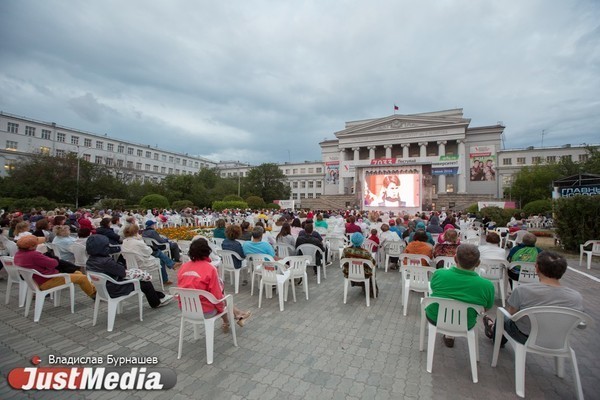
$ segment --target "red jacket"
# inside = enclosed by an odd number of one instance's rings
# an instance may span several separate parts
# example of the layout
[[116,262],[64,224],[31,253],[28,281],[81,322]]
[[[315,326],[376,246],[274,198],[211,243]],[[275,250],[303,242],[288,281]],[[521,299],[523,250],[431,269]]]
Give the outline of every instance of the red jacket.
[[[185,262],[178,271],[178,285],[180,288],[204,290],[210,292],[218,300],[223,299],[223,288],[218,275],[217,269],[207,260]],[[223,302],[216,304],[212,303],[203,297],[200,297],[204,313],[210,313],[216,310],[219,314],[223,311],[225,306]]]
[[[58,265],[58,260],[49,257],[35,250],[25,250],[19,249],[15,255],[14,260],[15,265],[20,267],[33,269],[45,275],[51,275],[60,273],[56,268]],[[33,278],[39,286],[41,285],[50,279],[34,275]]]

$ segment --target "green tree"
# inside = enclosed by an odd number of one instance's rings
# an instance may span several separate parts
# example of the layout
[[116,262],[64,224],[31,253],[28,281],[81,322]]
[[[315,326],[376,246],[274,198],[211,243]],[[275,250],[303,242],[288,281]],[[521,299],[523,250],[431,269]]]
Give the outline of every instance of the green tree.
[[514,200],[518,201],[521,206],[532,201],[551,198],[552,190],[552,182],[557,179],[563,176],[560,172],[556,164],[550,164],[548,165],[536,165],[529,167],[524,167],[516,174],[512,185],[508,190],[509,196]]
[[250,208],[255,209],[259,209],[264,208],[266,204],[264,200],[261,198],[257,196],[249,196],[246,200],[246,202]]
[[286,184],[286,177],[276,164],[270,163],[266,163],[250,169],[246,178],[246,186],[248,190],[248,194],[252,194],[262,198],[266,202],[272,202],[277,199],[288,199],[290,195],[290,188]]

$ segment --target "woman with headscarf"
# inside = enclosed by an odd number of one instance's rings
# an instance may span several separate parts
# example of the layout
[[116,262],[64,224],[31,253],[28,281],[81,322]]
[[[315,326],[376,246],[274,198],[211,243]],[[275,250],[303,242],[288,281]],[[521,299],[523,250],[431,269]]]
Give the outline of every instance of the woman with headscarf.
[[[375,267],[376,266],[376,262],[370,251],[361,247],[365,239],[362,233],[355,232],[351,236],[351,246],[344,249],[342,255],[342,259],[347,258],[365,259],[371,261]],[[365,278],[371,278],[374,272],[369,266],[364,266]],[[343,274],[346,279],[348,276],[349,264],[343,264]],[[364,289],[364,282],[351,282],[351,286],[360,286]],[[374,281],[371,280],[370,296],[374,297],[375,293],[372,282]],[[378,287],[377,289],[377,296],[378,294]]]

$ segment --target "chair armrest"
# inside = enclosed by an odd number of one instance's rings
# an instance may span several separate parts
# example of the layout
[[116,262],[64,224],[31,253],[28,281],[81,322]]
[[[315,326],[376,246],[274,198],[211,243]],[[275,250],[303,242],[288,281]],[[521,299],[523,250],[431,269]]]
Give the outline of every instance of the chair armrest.
[[503,318],[505,317],[509,319],[514,319],[512,315],[504,308],[503,307],[499,307],[497,310],[497,319]]
[[135,289],[138,290],[140,289],[140,280],[138,279],[132,279],[121,281],[117,281],[113,279],[111,279],[110,282],[117,285],[123,285],[131,283],[133,284]]
[[70,274],[64,273],[53,274],[47,275],[42,274],[36,271],[35,270],[34,275],[37,275],[46,278],[62,277],[64,278],[66,283],[71,283],[71,281]]

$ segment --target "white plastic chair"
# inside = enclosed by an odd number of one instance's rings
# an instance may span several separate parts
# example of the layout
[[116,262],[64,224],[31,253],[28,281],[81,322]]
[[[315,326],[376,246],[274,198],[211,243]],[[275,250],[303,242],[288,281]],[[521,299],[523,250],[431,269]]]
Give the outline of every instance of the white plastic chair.
[[178,240],[177,243],[181,251],[182,262],[186,262],[190,260],[190,259],[188,255],[189,249],[191,245],[192,241],[190,240]]
[[[235,295],[239,293],[240,270],[247,270],[247,265],[241,257],[236,252],[228,250],[217,250],[217,253],[221,259],[221,264],[219,267],[220,276],[223,281],[225,272],[228,272],[230,276],[230,283],[234,284]],[[241,268],[236,269],[234,265],[234,257],[242,263]]]
[[[525,366],[527,353],[533,353],[548,356],[555,357],[558,377],[564,377],[564,358],[570,358],[573,365],[573,371],[578,400],[584,400],[583,392],[575,353],[570,344],[570,335],[574,328],[578,326],[584,327],[593,323],[590,316],[580,311],[564,307],[543,306],[527,308],[511,315],[503,308],[498,308],[497,313],[496,333],[493,352],[492,367],[496,367],[501,343],[502,336],[507,338],[515,353],[515,390],[518,396],[525,397]],[[531,325],[531,330],[527,341],[523,344],[519,343],[509,335],[504,333],[504,326],[501,322],[507,319],[516,321],[524,317],[528,317]],[[583,321],[584,325],[580,325]]]
[[13,257],[6,256],[2,256],[1,259],[3,265],[8,275],[7,283],[6,292],[5,304],[9,304],[10,298],[10,292],[13,284],[15,283],[19,285],[18,296],[18,303],[19,307],[23,307],[25,303],[27,291],[27,284],[21,277],[18,271],[18,267],[14,263]]
[[509,233],[507,234],[506,239],[506,245],[508,245],[508,243],[511,243],[513,247],[522,243],[523,236],[528,232],[525,230],[518,230],[514,235],[516,236],[512,239],[510,238],[511,234]]
[[222,244],[224,240],[223,238],[212,238],[213,243],[217,246],[218,249],[220,249],[222,248]]
[[255,254],[247,254],[246,259],[247,265],[251,274],[251,296],[253,296],[254,284],[255,277],[260,278],[262,274],[261,266],[263,261],[274,261],[273,257],[267,254],[253,253]]
[[[479,361],[479,351],[478,332],[477,323],[472,329],[468,329],[468,320],[467,316],[469,307],[473,309],[480,315],[484,310],[482,306],[461,302],[457,300],[431,297],[421,299],[420,350],[423,351],[424,343],[425,325],[428,324],[427,372],[431,373],[437,332],[438,333],[455,337],[466,337],[467,339],[472,376],[473,383],[478,383],[477,361]],[[425,308],[434,303],[438,303],[438,307],[437,325],[434,325],[427,320]]]
[[337,257],[340,260],[343,249],[347,243],[346,237],[336,236],[332,236],[328,235],[326,241],[328,243],[329,251],[329,260],[330,262]]
[[[311,244],[302,244],[296,248],[298,255],[301,251],[302,255],[310,256],[310,261],[309,266],[317,266],[317,284],[320,284],[321,280],[321,268],[323,271],[323,278],[326,279],[327,278],[326,269],[327,264],[326,261],[325,252],[315,245]],[[321,261],[318,265],[317,261],[317,254],[321,254]]]
[[508,268],[512,269],[516,266],[520,266],[519,280],[513,282],[513,286],[516,287],[520,285],[530,283],[534,283],[539,281],[537,273],[535,267],[535,262],[530,262],[516,261],[510,263]]
[[405,246],[405,241],[391,241],[393,242],[388,242],[384,245],[385,257],[385,262],[384,260],[385,268],[385,272],[388,272],[388,268],[391,257],[400,257],[403,253]]
[[309,299],[308,290],[308,282],[306,270],[307,265],[310,263],[310,256],[288,256],[279,262],[288,266],[287,268],[290,273],[289,280],[290,278],[290,284],[292,288],[293,299],[296,303],[296,296],[294,280],[301,278],[304,289],[305,295],[307,301]]
[[170,247],[169,243],[160,243],[156,240],[152,238],[146,237],[142,237],[143,240],[145,244],[152,248],[157,248],[170,258],[172,258]]
[[502,305],[502,307],[505,307],[505,300],[506,298],[505,291],[507,283],[506,272],[509,266],[508,261],[499,259],[488,259],[482,258],[479,265],[476,270],[480,276],[491,281],[494,284],[498,284]]
[[[93,326],[96,325],[101,300],[107,302],[108,310],[107,332],[112,332],[113,330],[116,314],[122,312],[122,301],[130,298],[134,296],[138,296],[140,321],[143,321],[143,310],[142,306],[143,302],[143,294],[141,290],[139,279],[134,279],[122,281],[117,281],[104,274],[95,272],[88,272],[87,275],[90,281],[96,287],[96,297],[93,316]],[[117,285],[134,284],[134,290],[127,295],[111,298],[106,286],[107,282]]]
[[[181,305],[181,318],[178,351],[178,359],[181,358],[182,352],[184,328],[185,322],[193,323],[194,335],[194,339],[198,339],[198,331],[197,326],[204,323],[205,331],[207,365],[213,363],[215,322],[227,313],[230,323],[230,327],[233,338],[233,343],[237,348],[237,342],[233,312],[234,306],[232,295],[227,295],[218,301],[211,293],[203,290],[189,289],[175,287],[170,289],[171,294],[178,297]],[[204,298],[213,304],[225,303],[224,311],[209,318],[204,317],[200,296]]]
[[[496,233],[500,236],[501,242],[501,246],[502,248],[506,248],[507,242],[508,242],[509,228],[503,227],[497,227],[495,230]],[[503,236],[501,235],[506,234]]]
[[289,279],[290,273],[284,265],[276,261],[263,261],[261,267],[262,273],[260,283],[258,308],[261,308],[263,289],[267,287],[277,286],[277,290],[279,299],[279,305],[280,311],[284,311],[284,301],[287,301],[287,286],[289,283]]
[[[587,258],[587,269],[591,269],[592,256],[600,256],[600,240],[589,240],[580,245],[580,255],[579,266],[583,265],[582,264],[583,255],[585,254]],[[591,250],[585,250],[583,248],[591,244],[592,246]]]
[[75,265],[81,268],[82,272],[85,273],[87,260],[88,260],[88,255],[85,246],[79,243],[72,244],[70,247],[71,252],[75,255]]
[[[46,296],[50,294],[54,294],[54,306],[56,307],[60,304],[61,290],[65,289],[69,289],[70,293],[71,309],[71,313],[74,313],[74,287],[69,274],[59,273],[61,274],[44,275],[35,270],[29,268],[17,267],[18,272],[24,279],[28,287],[25,306],[25,317],[28,316],[30,307],[34,293],[35,295],[34,322],[39,322]],[[33,275],[37,275],[46,278],[63,277],[66,283],[46,290],[41,290],[38,285],[33,279]]]
[[[350,281],[357,282],[363,282],[365,289],[367,307],[370,307],[370,297],[371,279],[373,283],[374,297],[376,299],[377,292],[376,288],[375,273],[376,273],[374,265],[370,260],[354,258],[344,258],[340,260],[340,265],[348,264],[348,277],[344,279],[344,299],[343,297],[344,304],[346,304],[347,298],[348,286]],[[372,278],[365,278],[365,265],[369,266],[372,271]]]
[[284,258],[290,256],[294,256],[296,253],[295,247],[288,244],[282,243],[278,243],[277,242],[276,247],[277,254],[279,258]]
[[125,260],[128,268],[137,268],[145,270],[152,275],[154,280],[155,275],[158,279],[162,290],[164,293],[164,285],[161,276],[161,268],[160,261],[157,257],[152,260],[156,267],[150,268],[141,268],[137,261],[139,257],[141,260],[144,256],[135,252],[121,251],[121,254]]
[[455,260],[454,257],[450,256],[438,256],[433,259],[433,260],[431,264],[432,266],[437,267],[437,266],[439,262],[443,262],[443,268],[448,269],[449,269],[456,266],[457,265]]
[[407,311],[409,299],[410,291],[413,291],[423,293],[426,298],[431,293],[430,285],[431,277],[436,270],[434,267],[426,267],[419,265],[401,265],[402,279],[403,286],[402,293],[403,315],[407,317]]
[[0,241],[4,247],[9,257],[14,257],[14,256],[18,250],[18,248],[15,242],[10,240],[6,237],[4,235],[0,235]]

